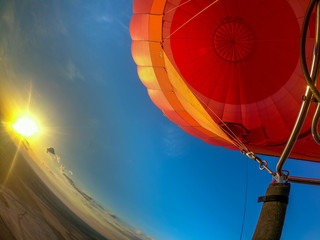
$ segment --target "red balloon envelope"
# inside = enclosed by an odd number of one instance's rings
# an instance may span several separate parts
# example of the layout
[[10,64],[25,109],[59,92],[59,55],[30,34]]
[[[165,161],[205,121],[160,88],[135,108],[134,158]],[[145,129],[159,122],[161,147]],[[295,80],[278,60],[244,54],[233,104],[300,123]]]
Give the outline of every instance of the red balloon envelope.
[[[149,96],[167,117],[187,132],[211,144],[234,149],[243,149],[256,153],[276,156],[280,155],[288,139],[299,111],[306,85],[300,66],[299,53],[300,32],[305,12],[308,4],[307,0],[185,0],[135,0],[133,6],[134,14],[131,21],[130,29],[132,40],[132,55],[138,66],[138,73],[141,80],[148,89]],[[313,105],[290,157],[320,162],[320,147],[313,141],[310,130],[314,107]],[[315,36],[314,25],[308,29],[306,52],[308,61],[311,62],[313,45]]]

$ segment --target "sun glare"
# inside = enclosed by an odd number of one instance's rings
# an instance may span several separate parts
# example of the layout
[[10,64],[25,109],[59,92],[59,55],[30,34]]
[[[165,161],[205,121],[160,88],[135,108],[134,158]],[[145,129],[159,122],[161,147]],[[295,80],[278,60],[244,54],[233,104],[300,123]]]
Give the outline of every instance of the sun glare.
[[39,129],[35,121],[32,119],[26,116],[25,116],[18,119],[17,120],[12,126],[15,131],[23,136],[28,137],[33,135],[38,132]]

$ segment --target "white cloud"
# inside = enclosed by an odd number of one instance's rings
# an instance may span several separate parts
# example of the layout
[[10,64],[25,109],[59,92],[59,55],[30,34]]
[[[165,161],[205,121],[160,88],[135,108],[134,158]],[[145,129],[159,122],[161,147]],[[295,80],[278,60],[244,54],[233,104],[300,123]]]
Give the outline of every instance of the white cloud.
[[165,127],[166,135],[166,136],[163,141],[164,141],[164,145],[166,153],[169,157],[177,157],[182,155],[183,153],[183,139],[181,136],[181,129],[178,128],[178,127],[171,125],[169,127],[169,125]]
[[69,61],[66,66],[66,76],[69,80],[73,81],[77,79],[80,80],[85,80],[84,76],[82,75],[73,62]]
[[65,171],[65,167],[62,163],[59,167],[59,170],[62,175]]
[[108,23],[112,23],[113,22],[113,18],[109,17],[111,16],[105,15],[101,15],[103,16],[100,16],[96,18],[98,22]]
[[125,33],[128,33],[129,32],[129,28],[128,25],[123,22],[124,21],[119,20],[118,22],[120,26],[121,26]]
[[14,6],[12,2],[11,4],[7,4],[5,7],[4,14],[3,12],[2,18],[7,25],[12,29],[16,28],[15,27],[15,21]]

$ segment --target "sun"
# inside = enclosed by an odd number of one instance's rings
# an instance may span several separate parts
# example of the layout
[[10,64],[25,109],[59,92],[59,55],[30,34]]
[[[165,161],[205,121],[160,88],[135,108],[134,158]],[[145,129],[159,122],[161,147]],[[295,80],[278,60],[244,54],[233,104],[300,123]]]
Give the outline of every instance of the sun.
[[24,117],[19,118],[12,126],[15,131],[19,134],[25,137],[28,137],[33,135],[39,131],[39,129],[37,123],[32,119],[27,116],[22,116]]

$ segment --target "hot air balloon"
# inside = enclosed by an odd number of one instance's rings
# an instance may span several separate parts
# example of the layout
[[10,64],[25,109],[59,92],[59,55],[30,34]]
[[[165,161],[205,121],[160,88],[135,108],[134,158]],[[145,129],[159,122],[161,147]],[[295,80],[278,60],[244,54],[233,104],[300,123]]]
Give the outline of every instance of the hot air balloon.
[[[268,170],[273,176],[277,176],[278,183],[290,179],[281,169],[287,157],[304,160],[320,162],[320,147],[314,140],[312,135],[318,136],[318,122],[312,123],[317,103],[312,105],[312,100],[319,101],[316,85],[318,55],[314,58],[313,50],[318,28],[315,23],[316,15],[312,10],[317,2],[313,0],[285,0],[245,0],[135,0],[133,4],[133,15],[130,27],[132,42],[132,55],[137,65],[138,75],[145,86],[152,101],[171,120],[188,133],[203,140],[207,143],[235,150],[239,149],[260,163],[260,168]],[[276,173],[269,169],[266,164],[256,154],[275,156],[281,156]],[[281,194],[288,196],[289,188],[286,184],[285,188]],[[290,177],[291,182],[300,182],[298,177]],[[272,197],[266,197],[261,201],[268,202]],[[306,92],[306,79],[309,85]],[[282,201],[286,207],[287,200]]]
[[[248,149],[255,153],[279,156],[289,137],[299,111],[305,89],[305,82],[299,61],[299,46],[302,21],[309,1],[303,0],[297,1],[275,0],[266,2],[253,0],[249,1],[223,0],[215,1],[199,0],[185,1],[175,0],[151,1],[135,0],[133,7],[134,14],[131,21],[132,55],[138,66],[138,73],[141,80],[147,88],[150,97],[166,116],[187,132],[211,144],[222,146],[232,149]],[[310,129],[314,108],[313,106],[290,157],[305,160],[320,161],[320,147],[313,141]],[[307,37],[307,59],[312,60],[312,51],[315,35],[314,26],[309,27]]]

